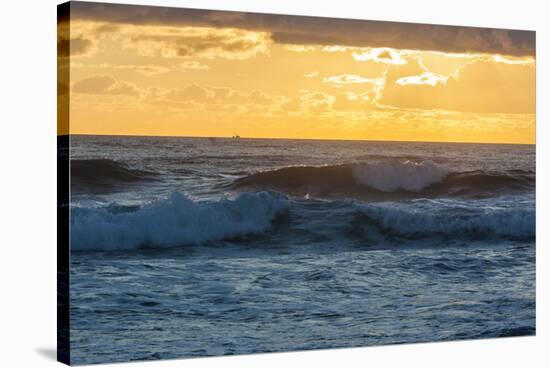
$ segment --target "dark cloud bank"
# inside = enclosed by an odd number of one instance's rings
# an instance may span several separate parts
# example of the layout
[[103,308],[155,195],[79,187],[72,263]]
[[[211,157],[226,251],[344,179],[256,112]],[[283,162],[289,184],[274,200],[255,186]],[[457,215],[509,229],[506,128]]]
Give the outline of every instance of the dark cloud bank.
[[466,52],[485,53],[494,53],[517,56],[535,56],[535,31],[481,28],[375,21],[251,13],[145,6],[80,2],[71,2],[71,19],[103,21],[116,24],[187,26],[204,26],[227,27],[270,32],[273,41],[280,43],[297,44],[339,45],[363,47],[391,47],[401,49],[427,50],[460,53]]

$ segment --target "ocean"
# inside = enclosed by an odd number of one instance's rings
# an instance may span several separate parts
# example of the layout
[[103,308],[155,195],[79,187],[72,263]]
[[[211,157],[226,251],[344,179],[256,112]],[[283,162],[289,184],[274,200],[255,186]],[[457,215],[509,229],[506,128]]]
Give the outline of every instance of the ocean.
[[77,364],[241,354],[516,336],[535,334],[535,145],[260,139],[84,136],[71,136],[71,168],[70,229],[71,247],[70,298],[71,362]]

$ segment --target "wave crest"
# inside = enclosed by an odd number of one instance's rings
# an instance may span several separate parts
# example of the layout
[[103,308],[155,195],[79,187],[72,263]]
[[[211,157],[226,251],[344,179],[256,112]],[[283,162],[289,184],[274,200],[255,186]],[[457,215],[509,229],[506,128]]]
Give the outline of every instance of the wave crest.
[[361,235],[381,235],[387,238],[420,239],[445,237],[451,239],[478,238],[486,239],[491,238],[530,239],[535,238],[536,221],[535,208],[533,202],[522,202],[508,207],[489,202],[476,204],[468,201],[461,203],[455,200],[450,201],[440,200],[419,200],[411,203],[382,203],[370,204],[354,202],[355,216],[352,226],[352,231]]
[[535,186],[535,176],[533,172],[518,170],[495,172],[476,171],[454,172],[447,168],[428,161],[418,163],[410,161],[389,160],[377,162],[319,166],[294,166],[256,173],[235,180],[230,186],[235,189],[264,189],[276,190],[293,195],[334,199],[347,197],[370,201],[379,201],[424,198],[453,197],[476,198],[490,197],[522,191],[532,191]]
[[272,228],[272,221],[289,207],[288,200],[284,195],[273,192],[244,193],[233,199],[224,199],[213,201],[194,201],[180,193],[173,193],[168,199],[160,200],[130,211],[113,210],[108,208],[72,208],[71,213],[71,248],[75,251],[98,250],[126,250],[150,247],[172,247],[190,244],[203,244],[209,242],[261,233]]
[[358,184],[365,185],[384,192],[393,192],[399,190],[403,190],[413,192],[418,192],[442,180],[450,171],[429,161],[425,161],[419,163],[407,160],[403,162],[394,160],[389,160],[370,163],[359,164],[352,167],[353,176]]

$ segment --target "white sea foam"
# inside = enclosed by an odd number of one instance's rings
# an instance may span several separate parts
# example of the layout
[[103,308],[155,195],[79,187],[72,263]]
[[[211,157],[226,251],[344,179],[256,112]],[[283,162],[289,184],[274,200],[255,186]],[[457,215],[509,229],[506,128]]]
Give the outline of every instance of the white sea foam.
[[233,199],[224,199],[213,201],[194,201],[179,193],[174,193],[167,199],[151,203],[133,211],[118,213],[106,208],[73,208],[71,212],[71,247],[73,251],[92,250],[125,250],[143,247],[170,247],[188,244],[201,244],[213,241],[259,233],[272,228],[272,220],[288,208],[288,199],[283,195],[273,192],[260,192],[258,193],[244,193]]
[[354,204],[356,210],[370,218],[364,223],[368,226],[372,224],[371,220],[375,221],[379,226],[393,235],[429,237],[435,235],[449,235],[455,237],[472,235],[520,238],[535,237],[536,220],[534,202],[525,201],[512,204],[494,200],[479,200],[478,202],[450,200],[419,200],[411,203],[385,203],[367,204],[356,202]]
[[415,192],[421,191],[429,186],[442,180],[450,171],[430,161],[418,163],[410,161],[403,161],[389,160],[370,163],[359,164],[353,167],[353,177],[358,184],[366,185],[375,189],[386,192],[392,192],[398,190],[403,190]]

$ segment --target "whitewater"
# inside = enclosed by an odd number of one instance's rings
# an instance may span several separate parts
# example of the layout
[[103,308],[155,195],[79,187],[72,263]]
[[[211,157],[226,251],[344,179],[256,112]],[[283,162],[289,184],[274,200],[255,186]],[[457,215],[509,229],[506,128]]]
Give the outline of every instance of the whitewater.
[[[120,357],[120,361],[266,352],[525,335],[535,334],[535,297],[536,185],[534,145],[513,145],[200,138],[71,136],[71,311],[74,363],[104,363],[106,355]],[[137,348],[123,348],[130,343]]]

